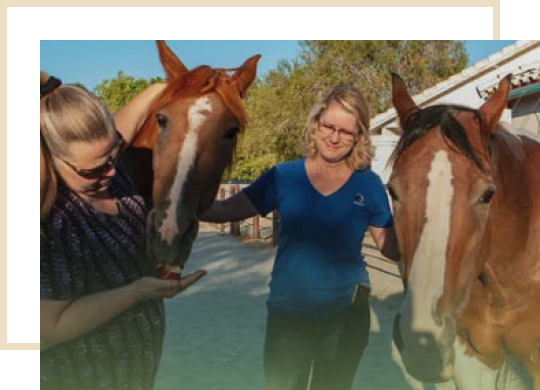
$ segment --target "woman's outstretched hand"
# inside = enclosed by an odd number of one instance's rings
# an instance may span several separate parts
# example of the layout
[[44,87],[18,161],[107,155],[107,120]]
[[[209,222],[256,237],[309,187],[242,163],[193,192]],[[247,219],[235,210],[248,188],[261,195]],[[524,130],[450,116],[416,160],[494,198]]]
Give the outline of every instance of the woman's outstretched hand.
[[172,298],[183,291],[203,277],[207,273],[206,270],[197,270],[194,273],[184,276],[179,280],[164,280],[158,277],[148,276],[143,277],[132,283],[134,297],[136,302],[152,299],[167,298]]

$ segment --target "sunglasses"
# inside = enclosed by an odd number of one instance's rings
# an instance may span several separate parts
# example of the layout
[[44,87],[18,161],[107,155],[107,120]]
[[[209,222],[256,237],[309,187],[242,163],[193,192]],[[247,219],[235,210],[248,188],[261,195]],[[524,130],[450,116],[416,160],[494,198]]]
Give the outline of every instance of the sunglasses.
[[91,180],[99,179],[105,176],[110,173],[117,163],[126,144],[125,141],[119,132],[117,132],[118,141],[119,141],[115,151],[112,152],[105,163],[99,166],[93,168],[87,169],[81,169],[74,166],[74,165],[58,156],[57,157],[69,167],[78,175],[83,178]]

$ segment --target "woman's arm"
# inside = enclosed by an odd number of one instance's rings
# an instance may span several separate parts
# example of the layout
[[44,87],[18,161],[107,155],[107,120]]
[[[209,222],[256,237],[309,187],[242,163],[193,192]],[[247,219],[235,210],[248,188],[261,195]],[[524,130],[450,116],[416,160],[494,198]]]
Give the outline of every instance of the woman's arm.
[[259,214],[259,212],[248,197],[242,190],[236,194],[222,201],[216,200],[212,205],[200,218],[202,221],[219,223],[224,222],[231,222],[240,221]]
[[397,262],[400,260],[399,249],[394,229],[393,227],[387,228],[381,228],[373,226],[369,226],[369,231],[375,242],[378,248],[384,256],[388,258],[393,261]]
[[152,103],[155,99],[165,88],[167,84],[165,83],[156,83],[145,89],[131,100],[115,113],[114,118],[116,127],[128,144],[132,142],[147,116]]
[[128,285],[114,289],[82,297],[74,300],[40,300],[40,345],[42,350],[46,349],[75,338],[80,337],[107,322],[120,314],[136,303],[146,300],[152,299],[171,298],[183,291],[207,273],[203,269],[184,277],[180,281],[168,280],[163,280],[153,277],[144,277]]

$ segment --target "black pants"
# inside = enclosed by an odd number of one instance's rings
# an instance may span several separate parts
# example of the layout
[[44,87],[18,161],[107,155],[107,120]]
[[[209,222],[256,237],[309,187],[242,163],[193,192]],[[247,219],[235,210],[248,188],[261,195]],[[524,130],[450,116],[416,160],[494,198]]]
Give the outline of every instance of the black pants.
[[265,390],[350,390],[361,358],[368,341],[370,325],[369,289],[359,285],[353,305],[339,313],[317,320],[287,317],[272,312],[268,312],[266,338],[264,352]]

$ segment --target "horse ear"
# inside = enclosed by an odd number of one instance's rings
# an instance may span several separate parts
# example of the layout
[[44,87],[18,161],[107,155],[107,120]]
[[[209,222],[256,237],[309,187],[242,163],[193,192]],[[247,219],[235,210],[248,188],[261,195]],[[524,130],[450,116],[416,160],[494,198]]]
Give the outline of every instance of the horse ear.
[[166,74],[169,80],[179,78],[189,71],[185,66],[179,59],[172,51],[163,40],[156,40],[158,50],[161,63]]
[[396,74],[392,72],[392,101],[398,115],[401,126],[403,128],[406,126],[410,118],[415,114],[421,110],[415,103],[409,94],[406,86],[403,80]]
[[507,106],[508,100],[508,95],[510,90],[512,74],[509,74],[501,80],[498,88],[488,100],[480,107],[479,111],[485,124],[485,131],[489,133],[495,132],[500,119],[504,110]]
[[240,94],[242,98],[245,96],[245,93],[255,78],[256,76],[256,72],[257,64],[261,56],[262,55],[255,55],[250,58],[244,62],[242,66],[238,68],[233,77],[233,80],[235,80]]

